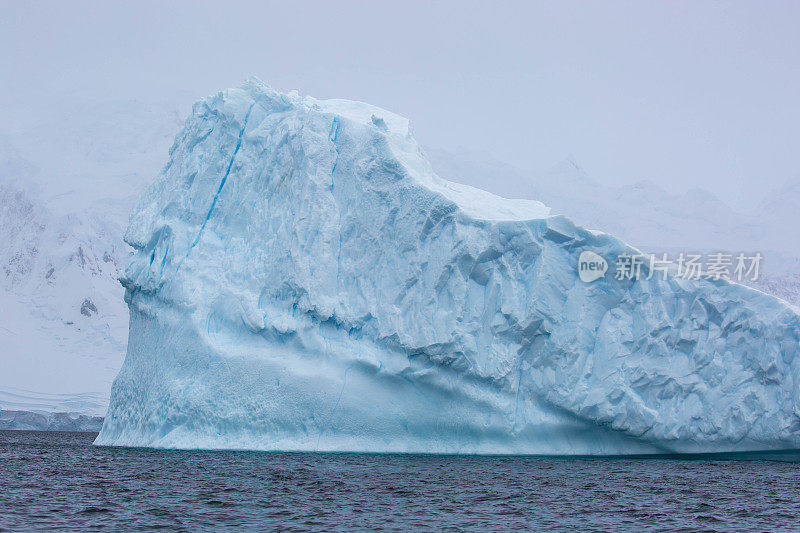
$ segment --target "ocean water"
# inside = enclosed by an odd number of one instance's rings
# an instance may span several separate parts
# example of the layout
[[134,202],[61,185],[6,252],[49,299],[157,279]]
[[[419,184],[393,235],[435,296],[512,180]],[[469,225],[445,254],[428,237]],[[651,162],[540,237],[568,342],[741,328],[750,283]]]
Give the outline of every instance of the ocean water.
[[609,458],[479,457],[164,451],[94,447],[94,433],[0,432],[0,530],[148,530],[155,529],[217,531],[234,529],[355,531],[374,529],[405,531],[421,529],[439,531],[559,530],[640,531],[759,531],[800,530],[800,453],[676,458]]

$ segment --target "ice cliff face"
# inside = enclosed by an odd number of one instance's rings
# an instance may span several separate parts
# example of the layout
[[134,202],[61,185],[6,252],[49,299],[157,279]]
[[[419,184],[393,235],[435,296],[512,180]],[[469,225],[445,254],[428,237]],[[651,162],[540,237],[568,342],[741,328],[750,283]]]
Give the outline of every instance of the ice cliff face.
[[576,269],[579,254],[587,249],[609,259],[632,249],[610,236],[583,230],[534,201],[502,199],[480,190],[443,181],[433,173],[401,117],[365,104],[283,95],[254,80],[199,103],[172,148],[169,163],[133,213],[126,239],[137,251],[122,280],[131,312],[128,354],[112,389],[111,404],[97,444],[190,448],[469,453],[588,454],[780,449],[800,447],[800,317],[777,298],[724,282],[649,279],[616,281],[611,273],[589,284],[579,280]]

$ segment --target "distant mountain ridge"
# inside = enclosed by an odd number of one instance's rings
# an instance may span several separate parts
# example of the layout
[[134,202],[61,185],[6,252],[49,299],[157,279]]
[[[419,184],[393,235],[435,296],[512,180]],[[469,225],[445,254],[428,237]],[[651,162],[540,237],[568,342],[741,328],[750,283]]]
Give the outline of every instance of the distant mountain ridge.
[[90,416],[80,413],[76,414],[63,412],[47,413],[1,409],[0,414],[0,430],[57,431],[84,432],[99,432],[103,423],[103,417],[97,416]]
[[426,146],[425,151],[438,173],[444,178],[489,190],[499,195],[538,199],[552,208],[554,214],[565,214],[584,227],[613,234],[642,249],[725,250],[774,252],[795,257],[800,256],[798,241],[787,237],[793,234],[800,238],[800,211],[800,176],[786,184],[782,190],[776,191],[749,213],[736,212],[710,191],[699,188],[677,195],[670,194],[656,184],[646,181],[623,187],[606,187],[592,180],[573,158],[569,158],[547,171],[537,172],[523,170],[495,159],[488,154],[464,150],[452,152]]

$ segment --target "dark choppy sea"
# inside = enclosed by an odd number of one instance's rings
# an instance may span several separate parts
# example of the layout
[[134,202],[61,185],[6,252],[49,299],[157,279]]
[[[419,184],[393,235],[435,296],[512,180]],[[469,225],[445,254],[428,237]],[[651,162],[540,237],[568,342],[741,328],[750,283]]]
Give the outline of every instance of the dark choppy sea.
[[800,454],[698,458],[596,459],[303,454],[236,452],[192,452],[92,447],[93,433],[0,432],[0,530],[147,530],[158,528],[173,530],[360,530],[377,529],[403,531],[419,529],[453,531],[539,530],[768,531],[800,529]]

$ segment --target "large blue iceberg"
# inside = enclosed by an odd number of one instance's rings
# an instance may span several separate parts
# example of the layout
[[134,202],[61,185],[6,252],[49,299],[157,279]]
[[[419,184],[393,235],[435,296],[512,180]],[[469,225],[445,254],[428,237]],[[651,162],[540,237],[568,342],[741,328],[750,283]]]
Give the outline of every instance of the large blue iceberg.
[[592,283],[580,280],[577,258],[587,250],[609,260],[636,251],[611,236],[581,229],[537,202],[506,199],[437,178],[411,134],[406,119],[367,104],[280,94],[255,79],[198,103],[171,150],[169,162],[134,211],[125,239],[137,250],[122,280],[130,310],[130,336],[125,364],[114,382],[109,410],[96,444],[177,448],[485,454],[615,454],[800,449],[800,318],[797,311],[776,298],[724,281],[694,281],[673,276],[618,280],[611,269]]

